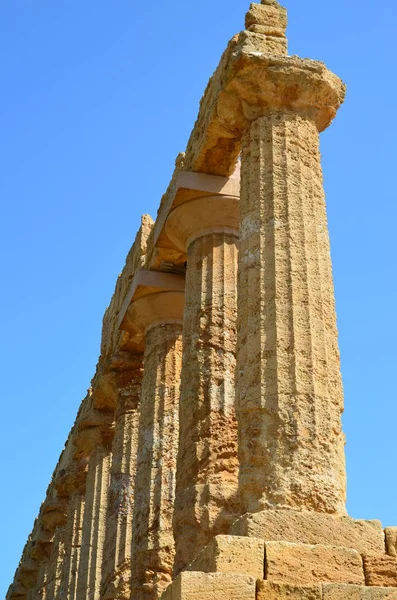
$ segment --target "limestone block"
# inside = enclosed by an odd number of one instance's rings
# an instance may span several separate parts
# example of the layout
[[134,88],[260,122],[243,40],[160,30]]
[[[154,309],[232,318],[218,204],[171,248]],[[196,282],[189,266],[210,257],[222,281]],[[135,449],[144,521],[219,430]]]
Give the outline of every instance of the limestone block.
[[287,40],[284,36],[274,35],[268,35],[266,26],[254,24],[250,26],[248,30],[241,33],[239,38],[241,43],[243,43],[247,51],[251,50],[253,52],[259,52],[276,55],[282,55],[287,54]]
[[306,585],[318,582],[335,582],[357,584],[365,584],[361,556],[354,550],[348,548],[319,545],[294,544],[287,542],[266,542],[265,547],[265,572],[267,580],[300,585]]
[[397,555],[397,527],[388,527],[384,529],[386,530],[385,531],[386,551],[388,555],[396,557]]
[[267,541],[286,541],[294,543],[311,544],[324,544],[334,546],[342,546],[355,549],[361,554],[384,554],[384,536],[381,523],[377,521],[356,520],[348,517],[342,517],[306,511],[282,510],[267,510],[253,514],[246,514],[234,523],[229,532],[233,535],[261,538]]
[[397,590],[391,588],[369,587],[352,585],[334,584],[325,584],[322,586],[323,590],[322,600],[397,600]]
[[266,581],[258,581],[257,586],[257,600],[322,600],[322,594],[321,585],[319,584],[311,586],[293,586],[286,584],[282,584]]
[[395,557],[384,555],[365,555],[363,558],[364,569],[366,585],[369,586],[392,587],[397,587],[397,561]]
[[261,5],[252,3],[249,11],[246,15],[246,28],[250,27],[251,25],[258,24],[266,27],[266,32],[269,36],[273,34],[280,35],[284,35],[287,24],[287,10],[279,5]]
[[162,600],[213,600],[217,597],[221,600],[255,600],[256,592],[256,580],[252,577],[233,574],[209,574],[198,572],[184,572],[179,575],[167,589],[162,596]]
[[201,571],[207,573],[231,573],[247,575],[259,579],[264,578],[264,542],[260,539],[243,537],[218,535],[204,548],[187,568],[187,571]]

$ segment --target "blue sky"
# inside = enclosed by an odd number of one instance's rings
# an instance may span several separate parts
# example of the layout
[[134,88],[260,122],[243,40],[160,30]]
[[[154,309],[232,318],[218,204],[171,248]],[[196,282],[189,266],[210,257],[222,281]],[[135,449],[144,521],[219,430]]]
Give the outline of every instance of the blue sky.
[[[112,0],[0,0],[0,104],[1,216],[0,223],[1,279],[0,312],[2,339],[0,350],[2,411],[0,522],[3,542],[0,549],[0,594],[6,591],[59,455],[94,371],[99,351],[101,320],[144,211],[155,216],[161,195],[167,187],[176,155],[184,149],[194,122],[202,92],[229,38],[241,29],[249,0],[156,1]],[[397,399],[395,382],[397,350],[396,185],[396,134],[395,101],[397,93],[395,27],[397,12],[395,0],[374,1],[336,0],[329,2],[284,0],[289,12],[290,53],[322,60],[348,83],[348,97],[333,126],[321,136],[335,279],[346,406],[344,418],[349,485],[348,513],[359,518],[380,518],[385,525],[397,524],[395,501],[397,491],[396,460]]]

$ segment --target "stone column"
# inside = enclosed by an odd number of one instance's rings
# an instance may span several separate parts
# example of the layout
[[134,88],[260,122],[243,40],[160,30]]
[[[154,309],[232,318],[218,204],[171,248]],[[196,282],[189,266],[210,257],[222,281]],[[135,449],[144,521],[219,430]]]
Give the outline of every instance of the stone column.
[[253,112],[260,115],[250,123],[243,140],[242,155],[238,298],[237,403],[241,473],[240,480],[243,513],[278,508],[305,509],[328,513],[345,514],[345,482],[344,437],[341,427],[343,400],[330,252],[319,148],[319,132],[329,124],[343,98],[344,91],[341,82],[320,64],[289,57],[278,59],[271,57],[264,68],[263,80],[267,86],[267,106],[257,106]]
[[174,542],[172,524],[175,490],[176,462],[178,442],[178,421],[180,376],[182,356],[182,324],[184,301],[184,278],[173,275],[158,274],[158,279],[164,288],[141,285],[128,310],[128,322],[133,330],[139,330],[144,337],[144,362],[134,498],[132,545],[132,584],[131,597],[137,600],[155,600],[171,582],[174,558]]
[[81,550],[85,500],[84,496],[77,494],[71,497],[69,503],[68,521],[65,529],[64,542],[64,555],[62,561],[62,572],[59,593],[59,597],[68,600],[78,600],[77,589]]
[[87,479],[87,488],[85,502],[84,518],[82,524],[80,557],[76,590],[75,600],[79,599],[98,600],[100,596],[100,587],[102,575],[102,567],[103,551],[106,523],[107,504],[109,488],[110,455],[108,450],[100,445],[90,457]]
[[138,445],[138,431],[143,368],[143,357],[142,353],[128,354],[123,363],[128,367],[117,373],[115,383],[117,395],[117,402],[115,419],[115,434],[112,446],[112,457],[108,511],[104,552],[102,594],[103,600],[115,599],[120,600],[129,600],[131,591],[132,521],[133,517],[135,476]]
[[183,336],[183,360],[180,407],[180,429],[174,522],[176,545],[175,572],[179,572],[207,543],[212,536],[225,532],[238,514],[237,497],[238,484],[237,427],[235,416],[235,391],[234,387],[235,351],[238,221],[238,197],[218,195],[190,199],[176,207],[169,215],[165,231],[177,248],[187,252],[186,295]]

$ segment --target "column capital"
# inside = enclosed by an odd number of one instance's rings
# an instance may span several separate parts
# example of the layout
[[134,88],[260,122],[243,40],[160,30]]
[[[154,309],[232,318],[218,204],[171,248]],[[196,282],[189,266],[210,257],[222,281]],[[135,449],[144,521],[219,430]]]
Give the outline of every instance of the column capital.
[[237,196],[221,195],[214,195],[212,196],[198,197],[184,202],[175,207],[169,215],[165,226],[165,230],[168,237],[178,249],[185,252],[193,241],[199,238],[212,233],[229,233],[238,236],[239,226],[239,200]]
[[150,271],[140,270],[134,278],[119,315],[119,328],[129,333],[134,343],[138,345],[144,343],[144,337],[147,330],[156,325],[172,323],[182,323],[184,306],[184,300],[185,278],[180,275]]
[[232,172],[237,158],[241,150],[241,140],[253,120],[275,111],[292,111],[312,119],[320,132],[330,125],[345,97],[346,88],[342,81],[321,62],[300,58],[296,56],[277,55],[264,51],[254,34],[249,31],[243,31],[230,42],[213,77],[208,86],[203,99],[197,121],[187,146],[185,166],[190,169],[220,175],[227,175]]

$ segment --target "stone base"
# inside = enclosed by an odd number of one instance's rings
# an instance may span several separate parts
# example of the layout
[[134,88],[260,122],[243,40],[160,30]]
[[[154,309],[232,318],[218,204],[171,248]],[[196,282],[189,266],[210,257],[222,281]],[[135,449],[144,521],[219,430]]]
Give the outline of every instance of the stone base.
[[218,535],[214,538],[210,542],[184,570],[209,573],[230,573],[246,575],[258,579],[264,579],[264,568],[265,546],[264,541],[256,538]]
[[192,572],[182,572],[168,587],[161,597],[164,600],[214,600],[215,597],[221,600],[256,600],[256,580],[252,577],[234,574],[214,573]]
[[303,586],[297,587],[285,584],[281,584],[264,581],[257,581],[257,600],[397,600],[397,591],[395,588],[373,587],[339,584],[320,584],[309,586]]
[[229,532],[231,535],[255,537],[269,542],[278,541],[313,545],[320,544],[332,546],[339,546],[354,549],[360,554],[385,554],[385,535],[380,521],[375,521],[356,520],[351,518],[306,511],[284,510],[267,510],[252,514],[248,513],[239,518],[232,526]]
[[379,521],[367,521],[305,511],[283,510],[271,510],[253,514],[245,514],[232,525],[229,535],[216,536],[173,582],[162,596],[163,600],[198,600],[208,597],[226,600],[397,600],[397,571],[396,532],[392,529],[385,534]]

